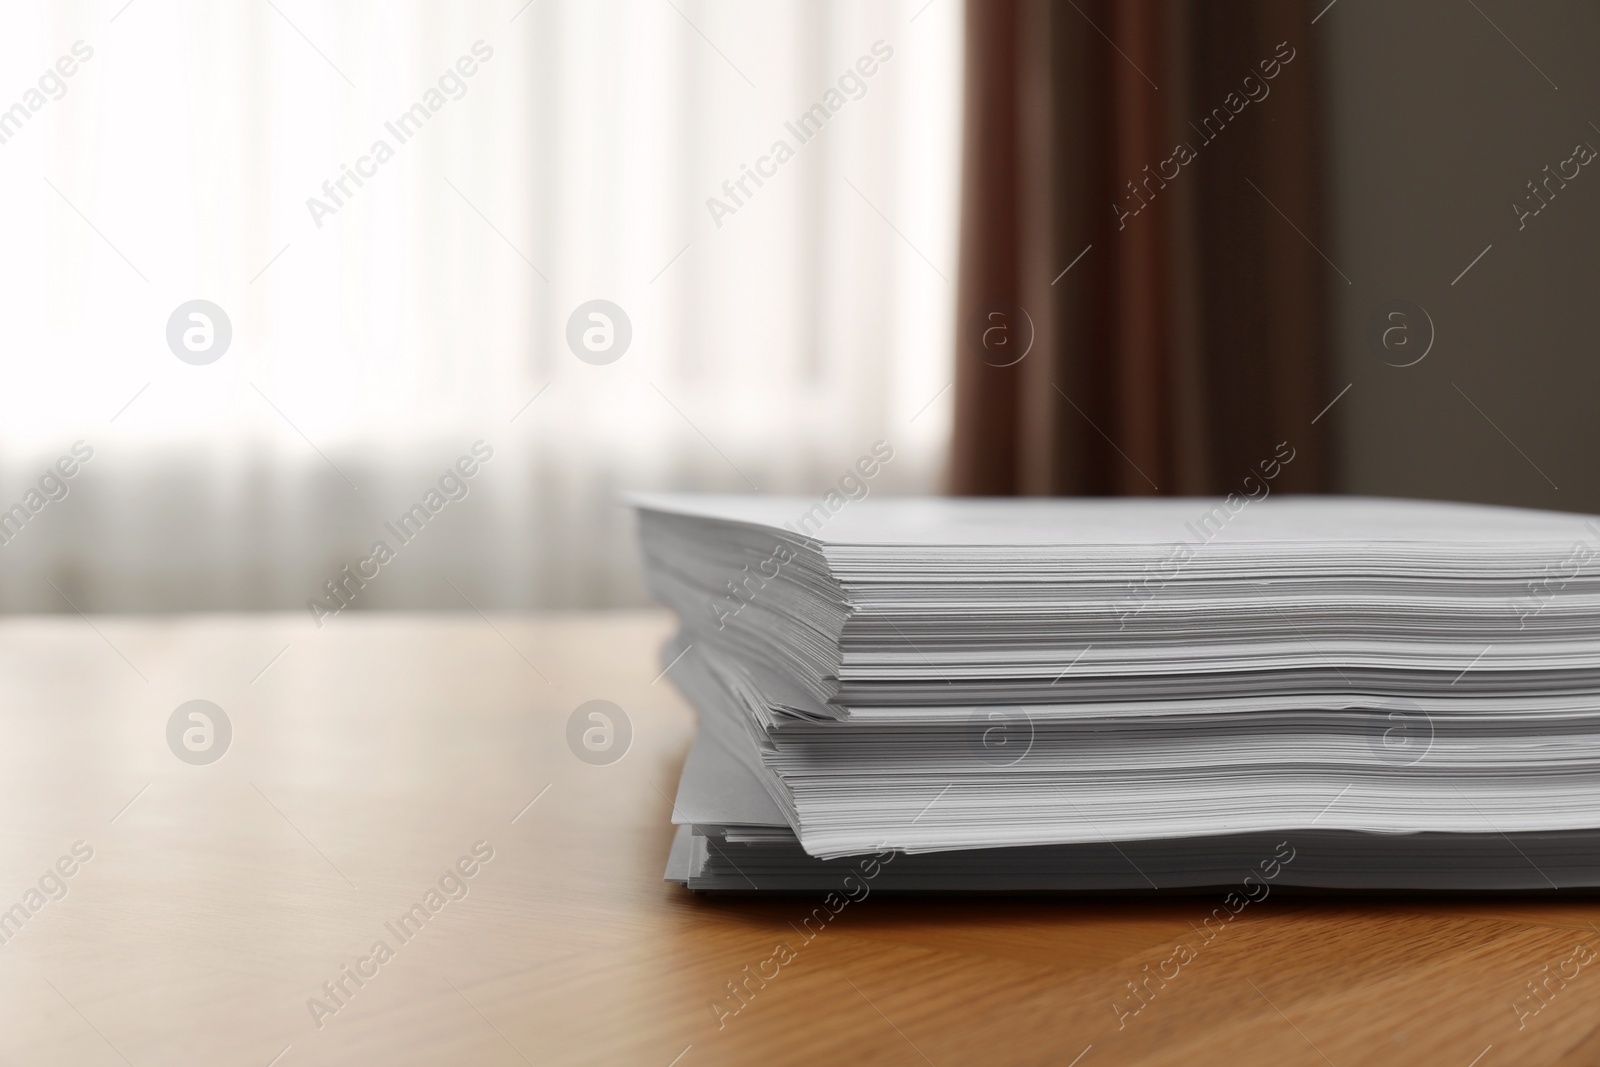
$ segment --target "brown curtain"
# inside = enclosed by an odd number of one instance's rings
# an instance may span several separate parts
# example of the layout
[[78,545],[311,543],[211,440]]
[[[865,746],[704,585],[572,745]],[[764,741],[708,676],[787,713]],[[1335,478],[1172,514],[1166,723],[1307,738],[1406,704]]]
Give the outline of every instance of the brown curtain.
[[1244,477],[1292,449],[1272,488],[1293,491],[1327,490],[1331,466],[1323,439],[1329,420],[1312,421],[1336,392],[1324,367],[1328,345],[1324,290],[1346,282],[1322,256],[1317,67],[1312,9],[1292,0],[1231,0],[1227,4],[1168,0],[968,0],[967,77],[952,489],[963,494],[1211,494],[1239,490]]

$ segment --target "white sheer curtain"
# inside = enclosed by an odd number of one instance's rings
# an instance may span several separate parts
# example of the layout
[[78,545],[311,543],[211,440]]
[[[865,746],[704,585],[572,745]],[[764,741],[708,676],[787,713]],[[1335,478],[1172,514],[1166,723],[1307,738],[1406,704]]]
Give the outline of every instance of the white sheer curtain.
[[[936,489],[949,425],[962,18],[958,0],[739,3],[698,0],[319,3],[312,0],[111,0],[7,7],[0,24],[0,182],[8,217],[0,253],[0,509],[20,505],[0,547],[0,610],[298,608],[383,539],[399,551],[354,598],[355,607],[599,606],[640,600],[630,515],[616,501],[630,487],[821,493],[880,438],[896,449],[874,491]],[[627,352],[605,366],[579,360],[565,341],[569,314],[593,298],[620,305],[633,328]],[[232,325],[231,345],[216,362],[191,366],[168,349],[168,316],[196,298],[220,305]],[[494,455],[403,549],[384,526],[419,501],[478,440]],[[94,453],[69,479],[44,473],[79,440]],[[787,125],[810,113],[805,143]]]

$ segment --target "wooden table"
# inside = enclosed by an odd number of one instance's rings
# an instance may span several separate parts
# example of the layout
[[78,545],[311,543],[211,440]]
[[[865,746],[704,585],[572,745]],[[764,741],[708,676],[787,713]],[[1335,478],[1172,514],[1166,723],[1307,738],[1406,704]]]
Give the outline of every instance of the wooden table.
[[[891,1064],[1475,1064],[1600,1063],[1600,958],[1600,907],[1580,896],[1450,899],[1303,898],[1280,892],[1253,906],[1118,1024],[1129,981],[1161,969],[1216,899],[898,899],[879,893],[849,908],[719,1028],[713,1002],[729,1003],[726,984],[774,954],[815,900],[702,898],[660,881],[671,835],[669,804],[694,719],[656,663],[670,620],[645,613],[566,616],[343,615],[317,629],[307,616],[23,619],[0,623],[0,812],[0,910],[0,934],[0,1063],[97,1065],[614,1064],[886,1063]],[[627,711],[635,734],[625,758],[600,767],[580,761],[566,743],[569,714],[587,699],[609,699]],[[184,714],[192,748],[167,741],[174,710],[195,698],[220,706],[233,731],[223,757],[204,763],[222,742]]]

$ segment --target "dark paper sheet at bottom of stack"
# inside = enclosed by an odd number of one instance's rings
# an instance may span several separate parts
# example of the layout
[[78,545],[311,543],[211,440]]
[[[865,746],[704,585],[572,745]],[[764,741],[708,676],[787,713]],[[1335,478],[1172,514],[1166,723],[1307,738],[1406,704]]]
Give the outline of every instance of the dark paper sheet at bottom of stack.
[[701,731],[686,761],[674,806],[675,837],[665,877],[692,890],[721,892],[1004,891],[1015,892],[1181,890],[1267,885],[1350,890],[1507,891],[1600,886],[1600,831],[1380,834],[1315,829],[1174,839],[904,853],[822,860],[805,852],[758,778],[718,741]]

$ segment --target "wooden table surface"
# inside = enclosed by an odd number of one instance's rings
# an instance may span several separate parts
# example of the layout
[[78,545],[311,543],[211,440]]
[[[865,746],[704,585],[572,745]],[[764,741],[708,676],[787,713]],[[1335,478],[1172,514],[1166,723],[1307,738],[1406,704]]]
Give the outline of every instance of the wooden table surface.
[[[1080,1064],[1600,1064],[1600,907],[1586,897],[1307,898],[1274,891],[1181,966],[1168,962],[1219,899],[901,899],[878,893],[850,906],[808,944],[794,929],[817,900],[701,898],[660,880],[671,836],[669,804],[694,718],[656,664],[669,619],[643,613],[569,616],[344,615],[317,630],[306,616],[21,619],[0,623],[0,937],[0,1064],[144,1065],[481,1064]],[[591,698],[623,707],[634,731],[626,756],[605,766],[581,762],[567,745],[568,716]],[[221,746],[221,729],[168,744],[177,707],[197,698],[220,707],[233,731],[221,759],[198,764]],[[713,1003],[731,1005],[727,985],[772,956],[782,942],[796,955],[720,1024]],[[1154,971],[1139,1012],[1126,985]]]

